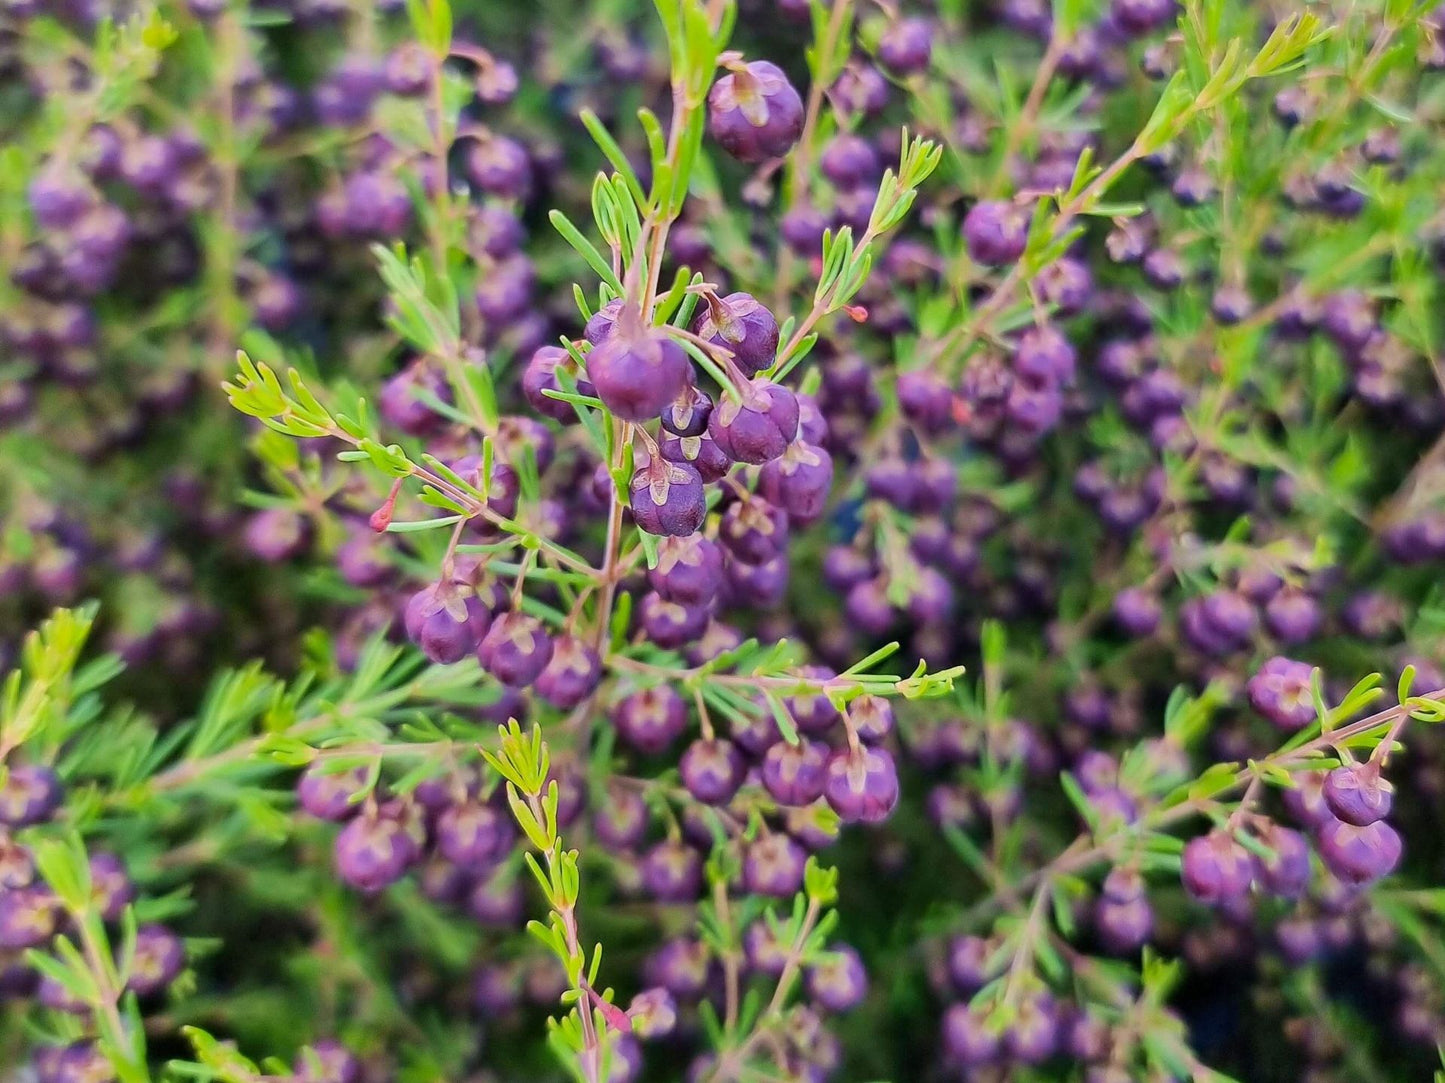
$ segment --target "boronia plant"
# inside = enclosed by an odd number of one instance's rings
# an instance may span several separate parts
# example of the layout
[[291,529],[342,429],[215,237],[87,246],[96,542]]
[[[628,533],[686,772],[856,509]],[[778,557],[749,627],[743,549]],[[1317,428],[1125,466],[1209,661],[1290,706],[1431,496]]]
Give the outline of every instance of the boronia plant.
[[1445,389],[1438,293],[1445,242],[1445,12],[1408,0],[592,0],[6,0],[0,4],[0,715],[0,1083],[470,1083],[1419,1080],[1445,1065],[1445,593]]

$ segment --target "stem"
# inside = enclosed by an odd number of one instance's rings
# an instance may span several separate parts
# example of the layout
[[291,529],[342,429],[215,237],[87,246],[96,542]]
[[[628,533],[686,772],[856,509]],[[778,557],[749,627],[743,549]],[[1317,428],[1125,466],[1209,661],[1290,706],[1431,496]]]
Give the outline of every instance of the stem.
[[[497,513],[485,502],[479,501],[447,480],[422,466],[410,463],[411,475],[431,486],[464,508],[469,518],[481,517],[507,532],[533,541],[563,566],[589,576],[596,576],[598,571],[549,539],[526,530],[512,520]],[[333,424],[326,434],[357,448],[362,441]]]
[[450,537],[448,545],[442,560],[440,578],[444,581],[449,582],[454,578],[455,559],[456,549],[463,531],[468,521],[462,518],[455,526]]
[[[210,756],[186,760],[151,777],[142,787],[147,795],[181,790],[207,779],[219,771],[257,756],[265,744],[274,738],[274,734],[263,734],[241,742]],[[424,690],[424,678],[416,678],[388,692],[350,704],[341,704],[293,723],[285,732],[288,737],[300,738],[323,731],[328,727],[351,717],[375,718],[415,697]],[[403,748],[417,750],[420,755],[437,750],[440,743],[428,744],[375,746],[388,754],[400,755]],[[319,757],[352,752],[356,746],[341,746],[336,749],[318,751]]]
[[[562,919],[565,941],[570,956],[575,959],[580,956],[584,959],[584,966],[575,987],[578,993],[577,1008],[584,1039],[584,1047],[580,1059],[584,1075],[588,1083],[599,1083],[599,1054],[601,1045],[592,1014],[592,1004],[586,978],[585,955],[580,946],[575,905],[557,906],[556,911]],[[543,825],[548,822],[539,794],[528,793],[527,802],[538,823]],[[550,872],[555,866],[558,847],[554,841],[554,846],[543,854]]]
[[694,686],[693,691],[694,701],[699,714],[700,731],[704,739],[712,741],[715,735],[714,730],[704,696],[700,687]]
[[444,75],[444,56],[435,56],[431,83],[431,105],[435,115],[434,143],[433,148],[436,190],[434,194],[434,221],[430,230],[430,239],[438,275],[448,275],[446,225],[451,217],[447,164],[450,141],[445,122]]
[[810,900],[803,922],[791,946],[772,998],[755,1025],[752,1034],[740,1045],[723,1053],[711,1077],[711,1083],[731,1083],[737,1079],[749,1056],[771,1031],[771,1027],[776,1023],[789,994],[801,963],[802,951],[821,913],[821,905],[815,900]]
[[[594,649],[600,653],[608,637],[619,576],[618,564],[622,530],[623,506],[621,496],[614,481],[610,498],[608,522],[603,565],[600,575],[602,591],[598,609],[597,627],[594,636]],[[614,472],[621,468],[626,448],[632,440],[632,427],[623,423],[621,433],[615,443],[610,467]],[[618,423],[613,420],[614,432]]]
[[134,1060],[128,1055],[132,1043],[124,1021],[117,1006],[124,990],[117,983],[116,968],[108,947],[96,931],[99,926],[99,917],[87,908],[70,912],[79,939],[82,954],[98,993],[98,998],[91,1006],[95,1024],[112,1056],[112,1066],[123,1083],[148,1083],[151,1077],[144,1059]]
[[223,359],[237,336],[236,249],[235,213],[238,195],[238,163],[236,144],[234,91],[238,29],[237,14],[229,11],[221,15],[216,32],[217,132],[213,155],[219,186],[217,218],[210,232],[211,241],[207,264],[213,306],[212,337],[212,355]]
[[887,695],[891,689],[878,680],[868,681],[851,677],[815,678],[788,675],[780,676],[720,673],[711,671],[704,666],[682,669],[651,664],[615,653],[606,659],[607,664],[620,669],[664,677],[686,684],[701,678],[712,683],[748,688],[771,688],[787,694],[818,694],[846,688],[860,688],[877,695]]
[[[725,988],[725,1010],[724,1029],[726,1034],[732,1034],[737,1026],[740,998],[739,993],[740,979],[738,954],[730,943],[728,950],[722,953]],[[733,929],[726,883],[720,878],[713,884],[713,897],[719,923],[728,930],[731,941]],[[701,699],[699,695],[699,705],[702,710]]]
[[[1081,835],[1051,861],[1016,884],[1015,894],[1036,889],[1040,885],[1059,876],[1078,873],[1105,859],[1111,858],[1121,844],[1151,831],[1157,831],[1186,819],[1217,803],[1218,793],[1214,798],[1188,800],[1169,807],[1156,807],[1140,817],[1131,830],[1120,831],[1091,846],[1089,835]],[[1419,696],[1413,696],[1407,701],[1321,735],[1295,748],[1277,752],[1257,762],[1257,766],[1289,767],[1331,747],[1387,726],[1392,736],[1410,715],[1412,702],[1445,698],[1445,687]],[[999,908],[1000,898],[994,897],[982,901],[965,915],[964,924],[971,925]],[[1227,793],[1257,777],[1254,765],[1241,768],[1222,793]]]
[[996,195],[1004,189],[1011,159],[1035,128],[1046,93],[1065,50],[1069,43],[1060,32],[1056,20],[1054,31],[1039,64],[1025,102],[1020,112],[1006,128],[1005,141],[1000,151],[999,161],[988,187],[990,192]]
[[[972,319],[941,339],[928,358],[930,363],[948,354],[960,354],[988,332],[989,323],[1014,300],[1015,295],[1028,278],[1029,270],[1021,259],[997,286],[986,301],[975,310]],[[1048,243],[1053,243],[1064,234],[1074,219],[1106,193],[1122,172],[1143,155],[1137,141],[1072,199],[1060,205],[1058,213],[1050,225]]]
[[1024,975],[1030,971],[1030,966],[1036,954],[1035,942],[1043,929],[1043,918],[1052,895],[1052,880],[1046,877],[1040,883],[1036,890],[1008,972],[1005,978],[1001,1003],[1007,1006],[1015,1005],[1023,985]]
[[[831,73],[824,66],[837,50],[837,43],[853,0],[833,0],[830,16],[822,38],[817,47],[818,66],[809,89],[803,129],[799,142],[791,157],[785,192],[784,209],[790,209],[797,204],[800,192],[806,195],[811,186],[812,153],[817,124]],[[775,277],[775,293],[774,310],[780,310],[785,305],[790,286],[795,257],[790,245],[780,245],[778,268]]]

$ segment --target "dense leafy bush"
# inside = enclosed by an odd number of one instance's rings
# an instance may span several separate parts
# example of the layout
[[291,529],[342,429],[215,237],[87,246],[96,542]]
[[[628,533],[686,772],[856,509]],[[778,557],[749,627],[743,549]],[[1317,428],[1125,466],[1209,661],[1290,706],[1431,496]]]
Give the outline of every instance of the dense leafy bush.
[[632,1080],[1414,1080],[1429,1076],[1445,1036],[1445,750],[1432,726],[1445,719],[1445,371],[1438,356],[1445,17],[1408,0],[1290,4],[1219,0],[654,0],[185,0],[6,0],[0,12],[0,487],[5,685],[0,700],[0,1080],[46,1083]]

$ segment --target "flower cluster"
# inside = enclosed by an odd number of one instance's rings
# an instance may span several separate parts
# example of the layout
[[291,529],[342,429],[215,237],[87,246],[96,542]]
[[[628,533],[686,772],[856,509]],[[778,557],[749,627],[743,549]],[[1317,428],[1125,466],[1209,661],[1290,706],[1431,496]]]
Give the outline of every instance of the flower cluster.
[[1445,499],[1438,307],[1444,15],[1394,0],[1287,6],[1227,0],[666,0],[527,6],[481,0],[139,0],[123,5],[22,0],[0,12],[0,342],[0,670],[0,1059],[44,1083],[360,1083],[364,1080],[1037,1080],[1423,1078],[1445,1035],[1445,903],[1437,886],[1445,704]]

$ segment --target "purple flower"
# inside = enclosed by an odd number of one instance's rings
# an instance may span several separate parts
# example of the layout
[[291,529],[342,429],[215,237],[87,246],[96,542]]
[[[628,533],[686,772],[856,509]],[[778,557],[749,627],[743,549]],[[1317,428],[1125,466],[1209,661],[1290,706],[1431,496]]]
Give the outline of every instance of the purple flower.
[[1251,707],[1282,729],[1299,729],[1314,721],[1316,715],[1312,692],[1312,668],[1308,664],[1277,656],[1266,661],[1247,683],[1246,688]]
[[697,851],[680,841],[664,841],[651,849],[642,860],[642,875],[644,886],[651,896],[661,902],[690,902],[696,900],[701,891],[703,880],[702,860]]
[[961,995],[970,997],[990,981],[997,977],[998,967],[991,962],[997,952],[997,945],[980,936],[962,936],[952,940],[949,947],[947,961],[948,974],[955,987]]
[[834,545],[827,550],[823,557],[822,572],[824,581],[835,590],[845,593],[856,585],[873,578],[877,570],[873,560],[870,555],[853,546]]
[[181,939],[163,925],[147,924],[138,928],[132,962],[125,986],[141,997],[153,995],[165,989],[180,975],[185,963],[185,950]]
[[639,992],[628,1005],[627,1014],[634,1034],[644,1040],[665,1037],[673,1032],[678,1022],[678,1012],[675,1000],[666,988],[654,987]]
[[462,868],[475,869],[490,866],[504,857],[510,848],[515,836],[508,815],[487,804],[469,800],[447,807],[437,819],[434,830],[437,850],[449,861]]
[[743,859],[743,886],[750,893],[788,900],[802,888],[807,857],[806,853],[791,836],[783,832],[773,832],[759,838],[747,846]]
[[790,567],[786,556],[778,555],[757,564],[746,562],[729,553],[725,560],[726,578],[731,587],[730,599],[733,604],[750,606],[757,609],[774,609],[781,605],[786,595]]
[[901,410],[911,423],[924,433],[935,435],[946,431],[955,424],[955,407],[953,391],[940,375],[928,369],[917,369],[901,372],[897,378],[895,388]]
[[1401,858],[1402,844],[1399,834],[1383,819],[1361,827],[1338,820],[1321,825],[1317,833],[1317,845],[1322,861],[1333,874],[1347,884],[1365,884],[1380,879],[1394,870]]
[[[841,717],[838,709],[821,687],[814,691],[803,691],[784,697],[784,703],[801,732],[817,736],[827,735],[840,721]],[[799,677],[826,683],[836,677],[836,673],[826,667],[807,664],[796,671]]]
[[427,587],[417,593],[408,601],[404,615],[404,625],[409,637],[433,663],[452,664],[472,653],[491,625],[492,615],[469,589],[455,583],[438,583]]
[[550,663],[554,649],[553,641],[538,619],[529,615],[509,612],[498,617],[476,648],[476,656],[482,667],[504,685],[521,688],[532,684]]
[[749,293],[736,292],[719,299],[714,293],[705,295],[706,305],[694,320],[693,332],[703,340],[730,351],[733,363],[746,375],[751,377],[772,366],[776,358],[779,342],[779,327],[772,313]]
[[594,809],[592,816],[593,833],[599,841],[612,850],[630,850],[640,845],[646,834],[650,819],[649,809],[640,792],[629,787],[615,786],[609,788],[604,800]]
[[1364,764],[1344,764],[1329,771],[1325,776],[1323,787],[1323,798],[1331,813],[1346,823],[1359,827],[1364,827],[1384,819],[1390,813],[1393,803],[1394,786],[1380,775],[1378,763],[1371,761]]
[[343,57],[336,67],[328,73],[312,93],[313,105],[318,118],[327,125],[341,127],[359,124],[366,120],[375,98],[385,88],[385,74],[370,57],[353,55]]
[[681,735],[687,724],[687,706],[680,694],[668,684],[662,684],[631,693],[616,704],[610,712],[610,718],[622,740],[643,752],[653,754],[663,751]]
[[5,834],[0,834],[0,891],[28,886],[34,881],[35,869],[33,854],[27,847]]
[[686,606],[703,606],[717,594],[723,573],[722,556],[716,543],[695,533],[686,537],[668,537],[660,541],[657,548],[657,565],[648,572],[649,585],[665,600]]
[[532,166],[526,149],[521,143],[504,136],[494,135],[489,138],[473,142],[465,160],[467,174],[481,191],[506,199],[524,199],[532,185]]
[[1153,912],[1147,899],[1141,896],[1122,900],[1105,896],[1099,900],[1094,912],[1094,923],[1101,943],[1109,953],[1120,955],[1134,953],[1148,941],[1153,929]]
[[383,69],[383,77],[386,88],[390,93],[404,97],[420,97],[429,86],[434,65],[425,47],[416,42],[405,42],[396,48],[387,56]]
[[779,804],[790,806],[808,805],[823,795],[827,766],[828,751],[825,745],[815,742],[804,740],[794,745],[780,740],[770,746],[764,755],[761,771],[763,785]]
[[893,627],[898,619],[898,613],[889,599],[886,582],[881,577],[857,583],[847,593],[844,603],[845,615],[850,624],[870,636],[881,637]]
[[645,981],[649,984],[663,987],[680,1000],[695,1001],[704,991],[712,969],[710,949],[701,941],[678,937],[665,942],[648,958],[643,968]]
[[1309,772],[1292,775],[1294,786],[1283,791],[1282,798],[1285,806],[1297,823],[1307,828],[1314,828],[1335,819],[1326,802],[1323,792],[1324,779],[1322,772]]
[[244,539],[247,549],[259,559],[272,563],[280,563],[298,555],[306,546],[310,537],[309,524],[303,516],[289,508],[267,508],[251,517],[244,531]]
[[750,496],[730,504],[724,513],[718,527],[718,539],[731,555],[748,563],[761,563],[785,552],[789,537],[789,520],[783,510],[768,499],[758,496]]
[[1112,0],[1109,11],[1116,25],[1128,34],[1142,36],[1168,23],[1173,19],[1176,8],[1176,0]]
[[606,340],[614,331],[623,307],[623,300],[615,297],[597,310],[588,320],[584,329],[584,338],[595,346]]
[[710,436],[682,437],[670,435],[660,443],[660,456],[670,461],[693,466],[698,472],[704,483],[716,482],[726,476],[733,466],[733,460]]
[[799,203],[784,213],[779,222],[779,233],[785,243],[798,255],[808,256],[820,253],[823,235],[829,227],[828,217],[817,208],[809,204]]
[[96,1042],[88,1041],[79,1041],[56,1051],[56,1058],[48,1065],[49,1071],[40,1073],[44,1083],[109,1083],[116,1078],[110,1059]]
[[0,890],[0,949],[15,951],[40,946],[48,942],[57,930],[60,914],[57,901],[48,889],[40,886],[32,886]]
[[587,374],[598,396],[610,411],[625,420],[640,422],[656,418],[687,389],[691,380],[691,364],[682,347],[662,330],[645,325],[635,306],[623,306],[613,329],[587,356]]
[[391,578],[393,566],[386,558],[386,549],[380,539],[368,530],[367,534],[358,534],[346,540],[337,550],[335,556],[336,565],[343,578],[351,585],[366,589],[382,586]]
[[824,175],[837,187],[847,189],[876,183],[884,170],[876,150],[867,140],[859,135],[843,132],[833,137],[824,148],[819,158],[819,166]]
[[1258,619],[1255,607],[1241,593],[1230,590],[1221,590],[1201,598],[1191,599],[1180,612],[1185,635],[1201,650],[1211,655],[1222,656],[1249,645],[1257,628]]
[[521,883],[502,864],[481,875],[466,899],[466,912],[481,925],[491,928],[512,929],[521,927],[525,914],[526,900]]
[[118,921],[125,910],[135,899],[135,887],[126,872],[123,862],[116,855],[105,852],[96,852],[91,854],[89,861],[92,900],[95,908],[106,922]]
[[37,172],[31,181],[28,191],[29,204],[39,226],[47,230],[64,230],[75,224],[92,205],[99,201],[98,195],[81,175],[55,167],[48,167]]
[[[765,919],[758,919],[748,926],[743,936],[743,946],[749,967],[757,974],[777,978],[785,969],[790,952],[790,945],[777,935]],[[785,928],[780,925],[778,930]]]
[[753,61],[718,79],[708,95],[708,128],[713,138],[739,161],[753,163],[785,155],[797,141],[803,129],[804,111],[802,100],[781,69],[767,61]]
[[1061,1020],[1056,1002],[1046,991],[1023,997],[1017,1007],[1015,1016],[1003,1036],[1005,1050],[1015,1061],[1028,1065],[1038,1065],[1049,1059],[1057,1049],[1061,1038]]
[[697,437],[706,432],[714,404],[711,397],[695,386],[690,386],[676,399],[665,407],[660,416],[661,427],[667,432],[679,437]]
[[1027,240],[1030,219],[1028,208],[1012,203],[986,200],[975,204],[965,216],[963,227],[964,240],[970,257],[978,263],[997,266],[1014,262],[1023,254]]
[[1014,353],[1015,369],[1020,375],[1032,380],[1048,382],[1057,385],[1073,384],[1076,367],[1076,353],[1066,337],[1052,325],[1044,324],[1026,330],[1020,337]]
[[1266,891],[1283,898],[1292,899],[1300,897],[1309,885],[1311,873],[1309,844],[1304,835],[1297,831],[1271,824],[1260,838],[1272,851],[1273,857],[1260,859],[1258,865],[1259,882]]
[[692,795],[705,804],[724,805],[730,801],[742,783],[745,768],[741,754],[732,742],[720,739],[700,739],[693,742],[684,752],[679,762],[679,770],[682,782]]
[[702,524],[707,510],[702,476],[691,464],[672,462],[659,455],[649,460],[635,471],[631,479],[629,504],[633,517],[639,528],[653,535],[668,536],[686,536],[695,533]]
[[641,626],[645,635],[653,644],[664,649],[678,649],[696,640],[708,627],[709,611],[701,606],[687,606],[666,600],[653,591],[645,595],[639,608]]
[[337,874],[345,882],[365,892],[372,893],[379,891],[400,879],[419,856],[417,842],[401,820],[392,816],[368,813],[351,820],[338,835],[334,844],[334,862]]
[[23,764],[10,767],[0,790],[0,824],[15,828],[30,826],[48,821],[60,805],[63,793],[60,781],[54,770],[47,766],[35,764]]
[[1000,1054],[999,1036],[982,1010],[977,1010],[966,1004],[959,1003],[949,1007],[943,1016],[943,1045],[949,1058],[962,1068],[977,1068],[996,1064]]
[[579,637],[567,633],[556,638],[551,659],[535,682],[536,693],[557,709],[569,710],[577,706],[593,693],[600,682],[602,674],[601,662],[596,652]]
[[828,761],[825,785],[825,795],[829,804],[844,822],[878,823],[887,818],[897,804],[899,796],[899,783],[896,768],[890,754],[880,749],[861,746],[856,749],[843,748],[834,752]]
[[1248,851],[1224,831],[1215,831],[1207,835],[1195,838],[1186,844],[1182,855],[1181,872],[1184,886],[1195,899],[1208,904],[1224,904],[1242,897],[1247,893],[1254,875],[1254,861]]
[[563,348],[549,345],[538,348],[531,356],[522,374],[521,387],[528,402],[536,412],[564,424],[571,424],[577,422],[577,412],[570,402],[545,395],[545,391],[563,391],[556,374],[559,367],[571,373],[577,394],[590,396],[595,394],[595,389],[589,381],[577,373],[570,354]]
[[484,1016],[501,1018],[510,1015],[520,1007],[520,997],[517,972],[512,966],[484,964],[477,969],[472,980],[472,1002],[478,1012]]
[[710,416],[708,432],[719,448],[735,461],[759,465],[780,457],[797,435],[799,417],[798,402],[790,390],[759,377],[753,380],[736,395],[726,394]]
[[1063,257],[1042,268],[1034,281],[1043,300],[1055,307],[1055,316],[1066,317],[1076,315],[1084,310],[1093,296],[1094,286],[1092,274],[1087,264],[1078,259]]
[[870,116],[879,113],[887,106],[889,98],[889,85],[882,75],[871,65],[861,61],[853,61],[845,65],[833,88],[833,92],[839,104],[845,111]]
[[1153,634],[1160,622],[1162,615],[1162,608],[1157,596],[1144,587],[1130,587],[1121,591],[1115,597],[1113,607],[1114,618],[1129,635],[1141,638]]
[[362,1074],[360,1062],[338,1042],[331,1040],[320,1040],[304,1048],[297,1054],[293,1067],[296,1083],[361,1083]]
[[367,785],[368,771],[362,766],[339,771],[326,769],[325,761],[320,761],[309,766],[297,784],[297,802],[305,812],[320,819],[335,822],[346,820],[360,810],[359,797]]
[[789,519],[805,527],[821,517],[831,490],[834,472],[832,458],[824,449],[799,439],[790,444],[781,456],[765,464],[759,474],[758,491],[768,501],[786,511]]
[[885,31],[877,44],[878,60],[896,76],[907,76],[923,72],[928,68],[935,29],[929,20],[917,17],[899,18]]
[[806,984],[809,996],[822,1007],[832,1012],[844,1012],[856,1007],[866,997],[868,989],[867,976],[860,957],[854,949],[846,945],[840,945],[832,949],[807,970]]
[[436,432],[444,423],[444,418],[421,399],[418,393],[425,392],[440,401],[449,404],[452,398],[451,386],[443,376],[422,359],[409,365],[400,372],[383,383],[377,397],[378,410],[385,421],[411,435],[424,436]]

